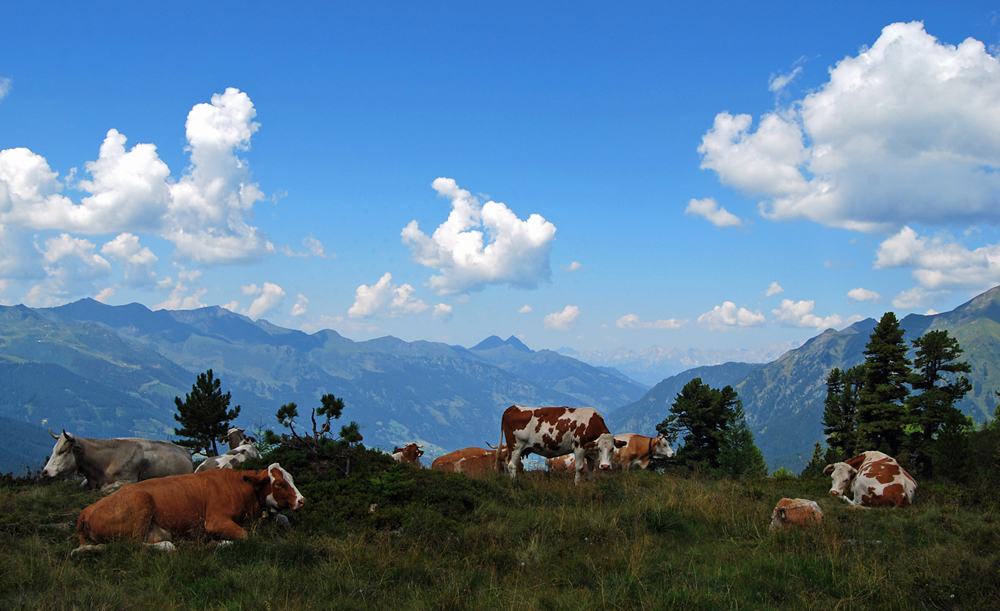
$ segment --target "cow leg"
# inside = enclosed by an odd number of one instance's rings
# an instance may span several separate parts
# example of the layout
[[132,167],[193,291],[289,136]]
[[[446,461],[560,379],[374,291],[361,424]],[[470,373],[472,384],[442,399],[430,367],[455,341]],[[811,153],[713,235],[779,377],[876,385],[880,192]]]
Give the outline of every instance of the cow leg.
[[510,458],[506,466],[507,472],[511,479],[515,479],[518,469],[521,464],[521,450],[519,447],[515,447],[511,452]]
[[227,518],[214,518],[206,520],[206,532],[217,537],[225,540],[232,539],[243,539],[247,537],[247,533],[244,529],[231,519]]
[[145,492],[125,489],[117,494],[108,496],[87,508],[80,514],[77,525],[79,542],[82,547],[89,541],[100,542],[121,538],[137,541],[144,541],[155,516],[155,503],[151,495]]

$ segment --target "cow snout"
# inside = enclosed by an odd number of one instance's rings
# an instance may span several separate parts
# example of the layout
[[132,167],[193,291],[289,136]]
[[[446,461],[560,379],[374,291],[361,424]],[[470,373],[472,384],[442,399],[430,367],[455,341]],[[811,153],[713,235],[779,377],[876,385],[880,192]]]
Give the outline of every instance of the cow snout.
[[304,498],[300,497],[300,498],[296,500],[296,502],[294,506],[294,510],[302,509],[301,508],[305,506],[306,501]]
[[46,469],[43,469],[42,471],[42,475],[45,477],[51,477],[51,476],[50,472]]
[[611,465],[609,464],[602,464],[601,463],[600,468],[602,471],[610,470],[611,469]]
[[834,496],[839,496],[839,492],[836,490],[830,490],[830,494],[831,494]]

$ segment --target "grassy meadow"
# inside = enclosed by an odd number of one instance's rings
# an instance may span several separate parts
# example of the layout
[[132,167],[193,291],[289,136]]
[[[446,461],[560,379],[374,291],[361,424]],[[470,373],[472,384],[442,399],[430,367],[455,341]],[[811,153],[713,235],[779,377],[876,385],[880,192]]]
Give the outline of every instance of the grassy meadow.
[[[635,472],[598,477],[597,482],[574,486],[571,476],[530,472],[513,482],[497,475],[477,480],[379,461],[358,465],[349,479],[322,468],[291,470],[309,505],[291,517],[290,528],[266,521],[249,524],[250,538],[218,550],[201,541],[182,542],[176,554],[162,554],[128,542],[113,542],[102,556],[70,557],[76,544],[75,521],[81,509],[98,499],[101,493],[78,490],[76,482],[39,483],[7,479],[0,490],[0,609],[188,609],[211,610],[346,609],[508,610],[661,609],[1000,609],[1000,507],[995,491],[959,489],[934,484],[918,490],[917,505],[907,509],[856,510],[827,495],[830,480],[785,478],[740,482]],[[822,525],[807,532],[769,533],[770,511],[782,496],[817,499],[827,516]]]

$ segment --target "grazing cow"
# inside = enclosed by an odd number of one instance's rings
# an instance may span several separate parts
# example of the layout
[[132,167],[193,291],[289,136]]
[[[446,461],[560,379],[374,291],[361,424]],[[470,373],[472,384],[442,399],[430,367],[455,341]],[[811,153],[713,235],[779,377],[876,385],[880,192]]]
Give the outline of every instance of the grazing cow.
[[515,405],[505,411],[501,419],[501,442],[506,441],[509,452],[498,454],[498,462],[505,457],[508,475],[513,479],[522,467],[521,456],[534,453],[549,459],[573,452],[576,468],[575,484],[580,482],[584,461],[589,466],[588,480],[594,481],[594,464],[595,458],[601,470],[611,470],[613,450],[625,446],[627,442],[615,440],[608,429],[602,416],[593,408],[548,407],[544,408],[527,408]]
[[797,528],[806,528],[820,523],[823,518],[823,513],[816,502],[811,500],[782,498],[778,503],[772,513],[770,529],[773,532]]
[[620,460],[623,470],[640,469],[646,469],[652,460],[670,458],[674,456],[674,452],[670,447],[664,436],[651,437],[635,434],[614,435],[616,440],[626,441],[626,446],[619,451]]
[[158,441],[132,438],[94,439],[74,436],[64,431],[57,437],[50,428],[50,433],[56,440],[51,456],[41,473],[46,477],[65,477],[78,473],[85,475],[89,489],[109,489],[113,486],[172,475],[193,473],[193,464],[190,454],[186,449],[167,441]]
[[99,543],[115,539],[128,539],[155,545],[165,551],[173,551],[172,539],[192,537],[206,537],[226,540],[246,538],[247,533],[240,524],[248,517],[261,514],[262,509],[277,511],[288,507],[298,511],[306,502],[295,486],[292,476],[275,462],[264,471],[253,472],[218,469],[205,472],[174,476],[131,484],[85,508],[78,518],[77,526],[79,546],[74,552],[99,551],[103,547],[87,545],[88,541]]
[[435,459],[431,465],[431,469],[446,472],[460,473],[474,477],[498,471],[496,464],[495,449],[487,449],[475,447],[470,447],[451,452]]
[[[823,472],[832,476],[832,486],[830,493],[843,499],[851,505],[859,507],[885,506],[904,507],[912,504],[917,486],[915,480],[892,458],[880,452],[874,451],[866,451],[844,462],[827,465]],[[846,494],[848,487],[853,491],[853,500],[847,498]]]
[[424,453],[417,444],[412,443],[402,448],[397,447],[393,449],[392,458],[397,462],[408,464],[419,468],[422,467],[420,458]]

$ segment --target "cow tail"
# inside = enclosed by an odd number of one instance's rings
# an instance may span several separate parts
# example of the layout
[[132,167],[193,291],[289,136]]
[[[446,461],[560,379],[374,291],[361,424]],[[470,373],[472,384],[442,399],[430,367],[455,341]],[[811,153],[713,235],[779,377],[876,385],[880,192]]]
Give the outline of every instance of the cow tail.
[[504,412],[501,416],[500,438],[495,453],[496,456],[495,467],[496,472],[503,473],[505,469],[503,468],[506,461],[505,459],[503,446],[504,438],[504,419],[506,412]]

